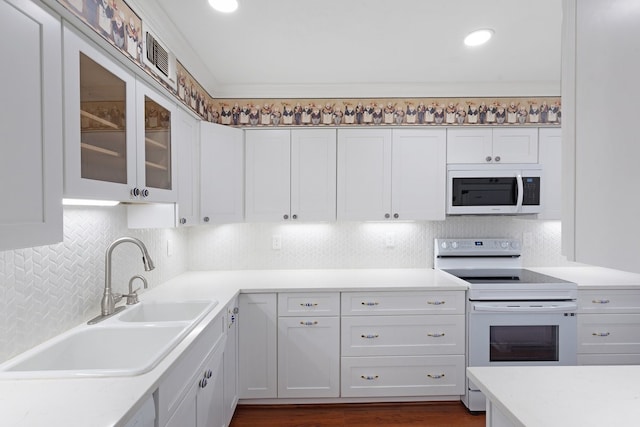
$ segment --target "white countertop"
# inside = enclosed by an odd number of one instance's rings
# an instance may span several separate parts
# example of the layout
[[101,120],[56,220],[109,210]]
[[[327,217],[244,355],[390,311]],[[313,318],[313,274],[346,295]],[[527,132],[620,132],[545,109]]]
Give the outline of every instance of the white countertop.
[[398,290],[427,290],[431,289],[464,291],[466,287],[463,282],[445,273],[430,269],[374,269],[370,270],[289,270],[217,271],[187,272],[140,295],[141,302],[163,300],[218,299],[219,303],[187,337],[152,370],[146,374],[128,377],[55,379],[2,379],[0,373],[0,426],[7,427],[63,426],[67,427],[116,426],[125,422],[157,387],[163,375],[208,323],[212,321],[239,292],[315,291]]
[[565,427],[569,426],[592,427],[614,426],[619,427],[640,426],[640,366],[596,366],[530,367],[476,367],[468,368],[469,377],[498,409],[516,426],[531,427]]
[[574,266],[570,267],[546,267],[528,268],[528,269],[565,280],[577,283],[579,289],[640,289],[640,274],[627,272],[608,268],[591,266]]

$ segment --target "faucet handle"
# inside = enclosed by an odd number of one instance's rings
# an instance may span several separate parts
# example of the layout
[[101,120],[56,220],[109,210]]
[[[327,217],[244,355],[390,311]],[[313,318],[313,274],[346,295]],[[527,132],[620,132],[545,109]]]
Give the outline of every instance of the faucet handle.
[[116,304],[122,300],[125,295],[124,295],[120,293],[112,293],[114,304]]

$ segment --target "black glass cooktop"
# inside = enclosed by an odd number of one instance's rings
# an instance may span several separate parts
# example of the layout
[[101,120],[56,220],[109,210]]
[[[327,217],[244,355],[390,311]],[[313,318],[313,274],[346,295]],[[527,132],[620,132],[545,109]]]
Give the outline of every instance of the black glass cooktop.
[[445,269],[445,271],[461,279],[473,284],[487,283],[496,284],[527,284],[532,285],[539,284],[572,283],[567,281],[550,276],[525,269],[519,269],[515,268],[513,269]]

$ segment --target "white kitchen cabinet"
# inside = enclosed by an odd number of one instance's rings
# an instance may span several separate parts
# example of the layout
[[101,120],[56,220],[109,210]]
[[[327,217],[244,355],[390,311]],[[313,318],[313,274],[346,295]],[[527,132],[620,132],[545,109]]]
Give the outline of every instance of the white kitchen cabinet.
[[640,364],[640,290],[603,289],[597,290],[579,290],[578,299],[578,364],[583,365],[589,365]]
[[0,127],[0,181],[0,197],[3,202],[0,208],[0,251],[58,243],[63,239],[62,209],[62,82],[60,21],[41,8],[34,2],[23,0],[1,0],[0,5],[0,36],[3,40],[0,49],[3,58],[2,78],[5,83],[0,108],[2,123]]
[[466,128],[464,129],[447,129],[447,163],[458,164],[470,163],[475,164],[508,163],[538,163],[538,128]]
[[126,70],[105,51],[85,39],[66,25],[63,29],[64,50],[65,154],[64,195],[71,198],[107,199],[123,201],[171,202],[177,201],[177,180],[175,138],[172,123],[175,119],[176,105],[163,95]]
[[465,385],[465,293],[460,291],[434,291],[382,292],[343,292],[341,296],[341,397],[456,396],[463,394]]
[[175,123],[175,144],[178,150],[178,200],[175,208],[176,212],[175,217],[177,221],[177,226],[192,226],[198,223],[200,199],[199,194],[200,150],[200,121],[181,108],[178,108]]
[[157,393],[158,426],[185,427],[222,427],[224,422],[222,364],[226,343],[226,336],[224,314],[220,314],[217,318],[207,325],[197,338],[165,375],[160,382]]
[[637,173],[640,148],[638,143],[637,104],[640,88],[637,83],[640,70],[640,57],[635,53],[640,35],[640,27],[637,23],[637,0],[612,0],[604,2],[596,0],[564,0],[563,6],[562,97],[563,180],[565,187],[563,198],[562,250],[569,260],[633,272],[640,272],[638,257],[640,250],[640,204]]
[[239,299],[239,311],[241,315],[239,322],[239,397],[243,399],[264,398],[277,398],[277,295],[273,293],[257,293],[255,294],[240,294]]
[[[340,388],[340,342],[339,293],[312,293],[307,295],[282,293],[278,295],[278,398],[303,398],[338,397]],[[301,314],[300,309],[306,311]]]
[[224,397],[223,401],[224,407],[224,426],[229,427],[238,402],[238,346],[239,332],[238,323],[239,315],[238,298],[234,298],[226,307],[226,328],[227,340],[224,353],[223,370],[223,377]]
[[561,128],[539,128],[539,162],[543,170],[543,178],[541,184],[541,203],[543,211],[538,215],[538,219],[551,220],[561,220],[562,196],[562,155],[561,132]]
[[343,220],[441,220],[445,219],[446,133],[445,129],[411,130],[367,129],[347,129],[338,131],[338,157],[337,218]]
[[287,220],[310,221],[327,221],[335,219],[335,190],[336,150],[335,129],[318,129],[298,130],[268,129],[266,130],[249,130],[245,131],[246,151],[246,221],[278,221]]
[[241,129],[201,121],[200,128],[200,162],[199,166],[200,174],[200,223],[225,223],[242,222],[244,215],[244,148],[243,133]]

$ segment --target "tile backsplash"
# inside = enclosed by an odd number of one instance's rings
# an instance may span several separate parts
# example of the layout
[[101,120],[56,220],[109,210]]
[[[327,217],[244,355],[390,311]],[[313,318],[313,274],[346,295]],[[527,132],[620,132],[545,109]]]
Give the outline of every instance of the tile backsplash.
[[[143,273],[152,287],[188,270],[344,268],[431,268],[433,264],[433,239],[437,237],[498,237],[523,238],[524,233],[529,233],[523,256],[525,266],[556,266],[569,264],[560,253],[560,222],[546,222],[508,217],[454,217],[441,222],[374,223],[360,222],[303,224],[287,224],[247,223],[197,227],[187,229],[131,230],[127,228],[126,207],[120,206],[112,208],[64,208],[64,242],[55,245],[0,252],[0,362],[85,321],[99,313],[100,300],[104,286],[105,250],[112,241],[124,235],[138,237],[146,244],[157,268],[149,273],[143,271],[138,248],[130,244],[120,245],[113,253],[113,286],[115,292],[125,292],[130,276]],[[273,249],[274,238],[281,241],[281,249]],[[167,256],[167,241],[173,247],[173,256]]]

